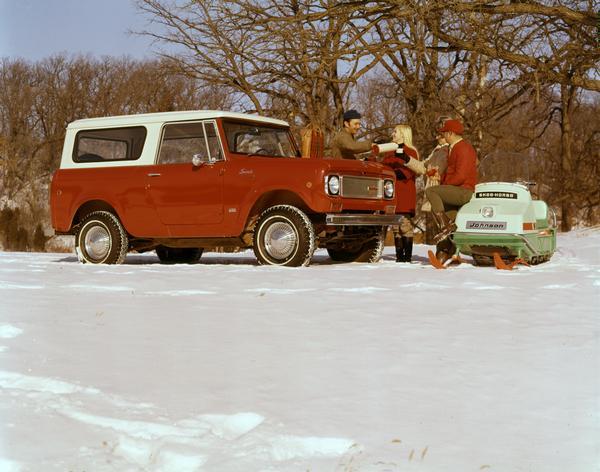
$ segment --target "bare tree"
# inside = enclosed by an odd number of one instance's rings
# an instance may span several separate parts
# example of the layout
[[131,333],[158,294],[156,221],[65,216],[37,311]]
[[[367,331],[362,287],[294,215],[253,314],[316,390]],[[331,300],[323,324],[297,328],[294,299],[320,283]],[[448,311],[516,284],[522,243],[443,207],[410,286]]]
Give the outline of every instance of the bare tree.
[[41,244],[43,233],[35,224],[47,219],[46,189],[50,173],[57,167],[66,123],[84,117],[199,108],[225,108],[269,114],[288,120],[295,129],[308,125],[331,134],[340,124],[343,110],[352,104],[365,112],[368,134],[386,136],[397,121],[409,122],[414,130],[417,145],[425,155],[431,146],[432,130],[440,113],[462,118],[469,137],[483,156],[496,151],[517,152],[535,160],[542,196],[559,207],[564,231],[581,218],[591,223],[599,221],[598,168],[598,94],[600,87],[597,14],[590,0],[541,0],[522,2],[487,0],[344,1],[324,0],[217,0],[197,1],[137,0],[140,10],[152,19],[152,28],[144,32],[170,48],[160,53],[161,60],[140,62],[128,59],[55,56],[33,64],[17,60],[0,61],[0,233],[4,229],[4,246],[25,240],[14,247],[25,248]]
[[360,78],[375,66],[379,60],[360,48],[358,42],[363,34],[358,30],[355,22],[363,22],[359,9],[352,5],[341,8],[339,2],[332,0],[305,2],[297,0],[246,0],[194,2],[175,4],[161,0],[138,0],[139,9],[153,17],[156,29],[143,32],[163,43],[180,46],[177,52],[161,52],[185,73],[209,83],[228,87],[240,97],[238,107],[243,110],[270,114],[284,118],[299,126],[310,124],[330,131],[339,124],[350,90]]
[[[444,7],[434,2],[430,7],[433,12],[444,8],[444,23],[438,24],[426,17],[427,23],[432,32],[450,47],[478,53],[509,66],[509,70],[522,84],[522,91],[534,86],[538,91],[541,86],[558,86],[560,91],[561,167],[564,179],[561,189],[561,222],[563,231],[570,229],[575,189],[580,186],[573,169],[572,116],[577,90],[584,89],[595,92],[600,91],[598,68],[600,57],[597,41],[597,12],[593,10],[592,2],[572,0],[574,1],[522,2],[500,3],[495,1],[473,2],[448,2]],[[457,31],[451,27],[457,23],[471,26]]]

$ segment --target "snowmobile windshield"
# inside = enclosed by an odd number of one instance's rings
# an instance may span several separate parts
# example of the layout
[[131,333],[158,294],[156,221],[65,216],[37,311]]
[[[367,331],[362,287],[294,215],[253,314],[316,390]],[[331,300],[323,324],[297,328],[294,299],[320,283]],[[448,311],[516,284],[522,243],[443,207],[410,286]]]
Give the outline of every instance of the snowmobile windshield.
[[535,181],[539,174],[539,169],[536,165],[535,160],[535,156],[521,153],[499,151],[495,151],[481,158],[479,165],[479,182],[519,182],[523,183]]

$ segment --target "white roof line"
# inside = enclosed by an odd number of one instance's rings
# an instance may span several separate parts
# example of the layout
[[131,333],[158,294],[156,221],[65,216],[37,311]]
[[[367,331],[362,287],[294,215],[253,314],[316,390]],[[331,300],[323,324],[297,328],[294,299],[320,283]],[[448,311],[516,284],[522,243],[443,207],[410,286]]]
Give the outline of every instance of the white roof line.
[[251,120],[280,125],[288,127],[288,123],[282,120],[251,114],[214,110],[192,110],[190,111],[182,111],[151,113],[88,118],[74,121],[67,126],[70,128],[78,128],[98,126],[105,126],[110,123],[117,125],[154,123],[159,122],[200,119],[223,118],[227,118]]

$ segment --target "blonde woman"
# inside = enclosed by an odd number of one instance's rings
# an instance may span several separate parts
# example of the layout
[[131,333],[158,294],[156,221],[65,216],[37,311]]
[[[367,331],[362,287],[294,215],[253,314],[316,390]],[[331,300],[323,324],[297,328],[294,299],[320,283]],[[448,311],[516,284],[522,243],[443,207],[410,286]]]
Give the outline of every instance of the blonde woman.
[[[425,189],[433,186],[440,185],[443,174],[446,172],[449,146],[441,134],[437,134],[436,137],[437,144],[428,157],[424,161],[420,161],[413,159],[409,160],[405,165],[416,174],[426,176],[426,180]],[[431,205],[429,201],[425,200],[420,210],[428,212],[431,211]]]
[[396,151],[385,154],[382,163],[389,166],[395,171],[396,177],[395,193],[396,197],[396,213],[405,216],[399,227],[394,229],[394,240],[396,252],[396,262],[411,262],[412,256],[414,228],[411,219],[415,215],[416,197],[415,173],[406,166],[407,162],[412,161],[419,162],[419,153],[413,144],[411,127],[406,124],[399,124],[394,128],[391,140],[399,145]]

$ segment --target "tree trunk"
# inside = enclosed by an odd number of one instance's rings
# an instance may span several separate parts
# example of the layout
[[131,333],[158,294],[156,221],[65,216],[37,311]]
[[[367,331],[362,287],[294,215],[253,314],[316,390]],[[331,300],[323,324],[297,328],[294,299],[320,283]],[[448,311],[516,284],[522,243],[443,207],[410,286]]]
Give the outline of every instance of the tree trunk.
[[573,181],[573,176],[571,144],[572,138],[571,113],[576,88],[569,84],[565,84],[560,86],[561,94],[561,124],[561,181],[563,184],[563,192],[561,206],[561,231],[566,232],[571,230],[571,224],[572,214],[571,216]]

